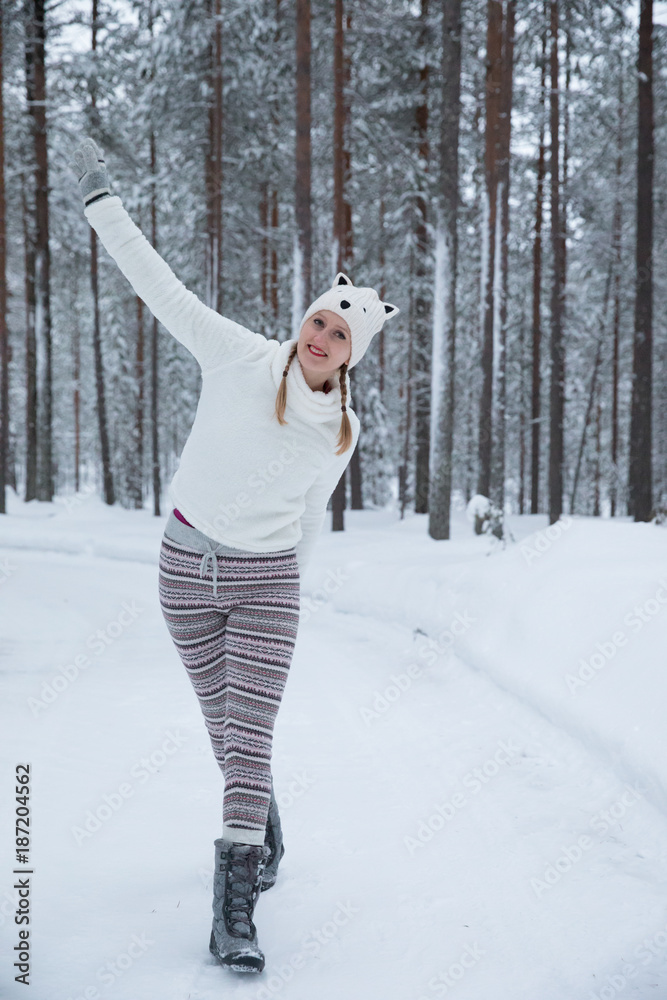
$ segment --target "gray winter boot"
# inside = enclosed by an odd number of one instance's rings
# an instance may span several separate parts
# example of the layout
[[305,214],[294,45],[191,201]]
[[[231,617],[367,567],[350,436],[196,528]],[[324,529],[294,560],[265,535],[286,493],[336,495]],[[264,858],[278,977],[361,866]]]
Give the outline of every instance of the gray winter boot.
[[265,844],[269,849],[269,853],[263,877],[261,889],[263,891],[273,886],[276,880],[278,867],[281,859],[285,852],[283,841],[281,823],[272,780],[271,785],[271,796],[267,820]]
[[214,916],[209,948],[212,954],[225,966],[235,971],[246,972],[262,972],[265,962],[264,956],[258,944],[256,929],[252,919],[257,899],[261,890],[262,878],[268,854],[267,846],[236,844],[223,838],[215,839],[215,852],[213,912]]

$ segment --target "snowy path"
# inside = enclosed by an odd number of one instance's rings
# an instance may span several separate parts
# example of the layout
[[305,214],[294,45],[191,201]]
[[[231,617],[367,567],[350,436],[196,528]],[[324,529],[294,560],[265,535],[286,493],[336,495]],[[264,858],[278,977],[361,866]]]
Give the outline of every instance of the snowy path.
[[[667,988],[665,883],[667,879],[667,818],[577,740],[453,655],[428,662],[421,632],[363,613],[343,612],[326,603],[305,617],[275,733],[273,767],[287,847],[276,886],[260,897],[255,918],[267,965],[262,977],[241,977],[219,968],[208,955],[213,838],[219,834],[222,787],[194,695],[164,625],[157,600],[157,565],[88,555],[4,549],[15,568],[3,587],[1,651],[5,775],[22,759],[33,766],[33,995],[43,1000],[207,1000],[220,997],[346,998],[400,1000],[452,996],[467,1000],[576,1000],[663,996]],[[91,661],[42,709],[29,700],[79,655]],[[12,950],[15,930],[3,903],[2,952]],[[2,845],[5,902],[12,868],[7,835]],[[99,629],[119,634],[94,652],[87,640]],[[97,830],[85,836],[87,810],[104,817]],[[7,997],[25,996],[4,967]]]

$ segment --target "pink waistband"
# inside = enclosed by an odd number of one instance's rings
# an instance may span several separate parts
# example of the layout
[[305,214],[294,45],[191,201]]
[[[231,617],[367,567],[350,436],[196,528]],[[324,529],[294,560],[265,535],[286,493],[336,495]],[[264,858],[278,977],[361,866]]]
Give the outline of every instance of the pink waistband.
[[174,508],[173,512],[178,519],[182,522],[191,527],[195,526],[189,523],[181,513],[178,509]]

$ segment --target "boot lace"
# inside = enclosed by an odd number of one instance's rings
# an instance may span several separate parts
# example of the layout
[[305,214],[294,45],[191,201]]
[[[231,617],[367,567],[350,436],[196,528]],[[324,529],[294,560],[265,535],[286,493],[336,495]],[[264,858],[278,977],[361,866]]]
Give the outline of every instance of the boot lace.
[[228,892],[223,907],[227,920],[229,931],[237,936],[252,938],[255,933],[252,915],[261,884],[265,861],[263,855],[256,852],[262,848],[255,848],[251,845],[236,846],[228,855],[228,869],[227,880]]

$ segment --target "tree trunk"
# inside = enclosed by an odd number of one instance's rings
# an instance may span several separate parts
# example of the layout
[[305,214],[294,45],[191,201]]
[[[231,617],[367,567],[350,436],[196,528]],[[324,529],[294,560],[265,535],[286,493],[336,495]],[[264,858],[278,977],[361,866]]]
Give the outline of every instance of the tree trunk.
[[[400,430],[400,435],[403,440],[403,449],[402,460],[398,468],[399,490],[399,503],[400,519],[404,519],[408,498],[408,473],[410,465],[412,400],[413,365],[414,357],[412,338],[409,338],[408,345],[407,366],[404,380],[399,390],[399,400],[404,401],[402,426]],[[410,260],[410,286],[408,321],[408,328],[413,330],[415,319],[415,310],[414,247],[411,247]]]
[[[91,226],[90,231],[90,272],[93,303],[93,341],[98,421],[102,464],[104,499],[106,504],[113,505],[115,500],[110,451],[105,396],[105,382],[102,352],[99,303],[97,235]],[[91,41],[92,59],[95,60],[97,36],[98,0],[92,0],[92,29]],[[94,72],[90,77],[91,117],[92,131],[96,131],[97,117],[95,78]]]
[[601,491],[600,487],[601,471],[601,435],[602,413],[600,386],[598,381],[596,388],[596,398],[595,443],[594,482],[594,507],[593,514],[598,518],[601,514]]
[[444,0],[442,24],[442,119],[440,128],[438,214],[437,224],[433,330],[431,442],[431,463],[429,497],[429,536],[435,539],[449,539],[453,460],[454,413],[456,378],[456,308],[458,243],[457,230],[459,195],[459,155],[462,0]]
[[518,514],[523,515],[526,490],[525,478],[526,458],[526,421],[524,343],[525,339],[525,318],[523,312],[519,332],[519,481]]
[[270,215],[271,233],[269,243],[270,268],[269,273],[270,299],[271,333],[271,339],[277,339],[279,322],[279,300],[278,291],[279,287],[278,256],[277,244],[279,232],[279,205],[277,188],[272,187],[270,195]]
[[[380,198],[378,228],[379,256],[379,268],[382,285],[380,293],[380,298],[384,300],[385,289],[384,284],[385,256],[385,204],[383,193]],[[378,334],[378,358],[379,380],[379,390],[380,396],[384,401],[385,357],[385,333],[383,327]]]
[[268,326],[267,319],[269,311],[269,244],[268,221],[268,181],[264,180],[260,183],[259,218],[259,223],[261,234],[261,291],[263,322],[263,331],[266,336]]
[[[159,381],[158,362],[158,340],[159,334],[157,318],[153,317],[151,328],[151,434],[152,456],[152,477],[154,508],[154,516],[161,516],[161,481],[159,443],[158,402]],[[151,244],[157,251],[158,245],[157,215],[156,208],[156,188],[157,184],[156,169],[156,143],[154,131],[151,127],[150,138],[150,167],[152,183],[151,188],[150,210],[151,226]]]
[[415,349],[413,363],[415,394],[415,513],[428,513],[431,391],[430,381],[431,369],[429,350],[432,346],[432,330],[430,326],[430,305],[426,287],[427,273],[429,269],[427,227],[427,178],[429,166],[428,116],[428,91],[429,75],[428,52],[428,30],[429,0],[421,0],[419,52],[420,56],[419,84],[420,98],[415,110],[415,123],[418,140],[418,192],[416,202],[417,215],[415,233],[415,319],[413,335]]
[[312,244],[311,213],[311,82],[310,73],[311,51],[311,11],[310,0],[296,0],[296,153],[295,212],[296,232],[295,236],[292,319],[292,338],[298,338],[302,319],[311,301],[311,266]]
[[9,347],[6,317],[7,312],[6,289],[6,215],[4,149],[4,109],[3,94],[4,72],[3,47],[3,11],[0,6],[0,365],[1,369],[0,376],[0,513],[6,513],[6,493],[9,433]]
[[134,444],[133,453],[130,458],[131,466],[129,475],[128,492],[135,509],[142,509],[143,505],[144,431],[144,341],[143,302],[140,297],[136,295],[136,336],[134,370],[134,383],[136,394],[134,413],[134,425],[132,433]]
[[207,302],[210,307],[220,312],[222,308],[223,284],[222,274],[223,256],[223,226],[222,217],[223,179],[222,144],[223,114],[222,19],[221,0],[209,0],[209,15],[212,21],[211,29],[208,122],[208,143],[206,163],[207,209],[207,254],[206,265],[207,287]]
[[496,406],[493,422],[494,433],[492,482],[493,486],[491,494],[498,507],[504,511],[505,490],[506,374],[507,364],[506,357],[507,325],[509,206],[511,122],[515,12],[515,0],[507,0],[503,25],[502,75],[500,101],[500,118],[498,134],[497,191],[498,208],[496,224],[499,229],[498,254],[495,268],[500,270],[497,285],[500,300],[495,307],[498,329],[494,338],[497,346],[494,359],[495,384],[493,394]]
[[652,34],[653,30],[653,0],[640,0],[639,45],[637,65],[638,89],[637,196],[635,305],[629,475],[629,508],[635,521],[650,521],[652,510],[652,287],[654,138]]
[[565,18],[564,28],[565,36],[565,79],[564,96],[562,104],[563,133],[562,154],[562,166],[560,190],[560,202],[561,210],[560,223],[562,235],[562,262],[563,288],[565,288],[567,272],[567,218],[569,167],[570,106],[571,56],[572,47],[570,26],[571,16],[571,6],[566,3],[563,9]]
[[586,442],[586,435],[598,388],[598,375],[602,360],[602,351],[605,338],[607,313],[611,282],[611,264],[606,281],[598,336],[588,401],[583,424],[580,445],[574,474],[572,490],[570,501],[570,513],[575,514],[576,495],[581,465]]
[[76,493],[80,490],[81,449],[81,423],[80,419],[81,409],[81,333],[79,312],[76,305],[78,301],[78,280],[75,279],[74,293],[72,297],[73,327],[72,331],[73,337],[72,347],[73,361],[73,407],[74,429],[74,487]]
[[45,0],[33,0],[30,6],[32,20],[29,43],[32,48],[32,57],[28,65],[33,78],[28,88],[28,109],[32,120],[35,163],[35,328],[38,419],[37,424],[38,454],[37,485],[37,499],[51,501],[54,493],[52,438],[52,358],[48,181],[45,51],[46,34],[45,27]]
[[564,242],[561,224],[559,163],[559,79],[558,34],[559,0],[551,0],[551,54],[550,59],[551,81],[550,106],[551,156],[550,168],[551,194],[551,235],[553,258],[553,276],[551,296],[551,348],[550,405],[549,486],[549,524],[555,523],[562,514],[563,476],[564,357],[562,329],[564,287]]
[[[350,63],[345,50],[345,32],[350,30],[350,14],[344,15],[343,0],[335,0],[334,21],[334,121],[333,146],[333,171],[334,193],[333,222],[334,258],[336,262],[336,270],[348,274],[352,263],[353,242],[352,237],[351,208],[347,195],[350,172],[350,153],[347,139],[349,126],[348,88],[350,81]],[[332,531],[344,530],[344,512],[346,505],[347,468],[340,479],[332,495]],[[352,509],[361,509],[361,473],[357,446],[351,457],[349,467],[351,489],[350,503]],[[350,391],[354,394],[354,370],[350,374]]]
[[[536,515],[539,511],[540,463],[541,398],[541,296],[542,274],[542,230],[545,170],[545,123],[546,101],[547,31],[546,22],[542,37],[541,82],[541,114],[537,175],[533,253],[532,324],[532,384],[531,407],[531,513]],[[545,0],[544,18],[547,22],[548,6]]]
[[27,178],[24,174],[22,181],[22,205],[25,269],[25,303],[26,323],[25,346],[26,384],[26,473],[24,501],[29,501],[37,497],[37,384],[36,361],[35,316],[35,266],[33,220],[26,198]]
[[619,425],[619,359],[621,304],[622,228],[622,194],[624,102],[621,64],[618,77],[619,85],[616,168],[616,188],[613,227],[614,283],[614,300],[612,366],[611,466],[610,501],[611,517],[616,515],[619,478],[618,457]]
[[485,167],[484,219],[482,237],[482,354],[481,358],[482,382],[479,410],[479,450],[478,493],[490,496],[491,482],[493,427],[494,333],[494,298],[496,269],[498,154],[501,103],[503,0],[487,0]]

